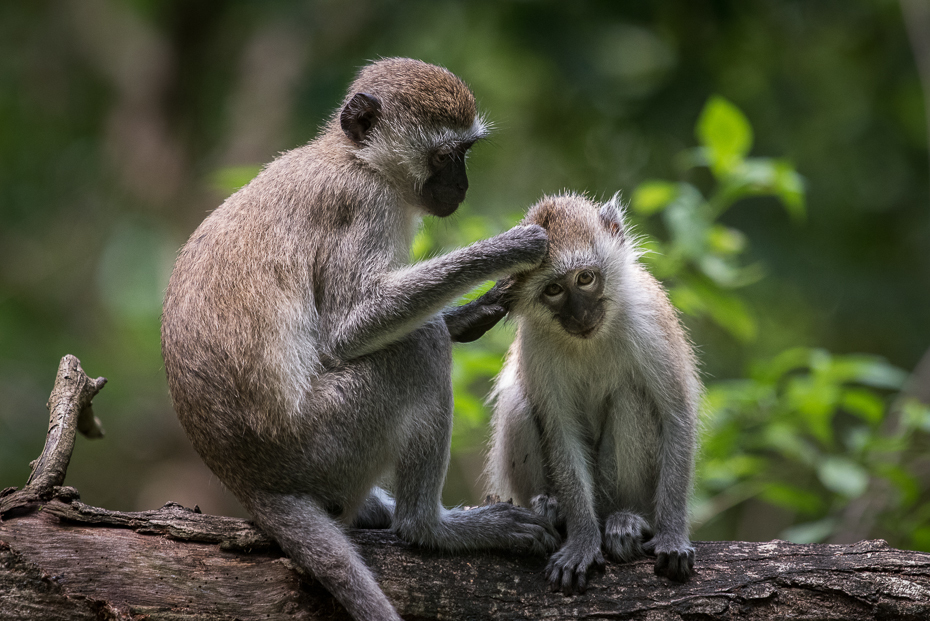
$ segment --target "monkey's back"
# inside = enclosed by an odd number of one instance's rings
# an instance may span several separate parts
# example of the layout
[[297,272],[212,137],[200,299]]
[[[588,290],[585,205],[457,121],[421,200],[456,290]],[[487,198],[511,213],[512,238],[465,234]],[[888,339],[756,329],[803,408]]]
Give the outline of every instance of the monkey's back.
[[[180,252],[168,286],[163,310],[162,345],[170,391],[179,417],[194,442],[211,442],[218,425],[273,434],[291,429],[321,367],[320,358],[328,353],[327,339],[338,318],[330,309],[351,306],[364,279],[363,274],[394,240],[387,232],[391,227],[377,221],[378,202],[368,199],[366,210],[373,223],[359,223],[353,216],[367,198],[340,190],[332,154],[323,162],[320,153],[327,151],[319,140],[282,155],[204,220]],[[355,238],[374,238],[367,253],[361,248],[356,252],[327,243],[327,231],[361,226],[371,229],[353,233]],[[346,198],[337,202],[332,197],[340,194]],[[353,261],[337,260],[348,255]],[[353,166],[348,160],[341,167]]]

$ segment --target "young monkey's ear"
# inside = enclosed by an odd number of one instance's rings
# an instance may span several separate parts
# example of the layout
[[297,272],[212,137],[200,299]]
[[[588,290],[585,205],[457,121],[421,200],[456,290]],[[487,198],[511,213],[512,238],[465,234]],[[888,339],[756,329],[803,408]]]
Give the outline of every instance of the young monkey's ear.
[[379,118],[381,110],[381,104],[377,97],[366,93],[356,93],[343,109],[340,115],[341,128],[348,138],[357,145],[362,145]]
[[611,199],[600,208],[599,213],[599,218],[601,223],[611,236],[615,237],[622,241],[625,239],[626,229],[625,215],[626,211],[621,201],[618,193],[614,195]]

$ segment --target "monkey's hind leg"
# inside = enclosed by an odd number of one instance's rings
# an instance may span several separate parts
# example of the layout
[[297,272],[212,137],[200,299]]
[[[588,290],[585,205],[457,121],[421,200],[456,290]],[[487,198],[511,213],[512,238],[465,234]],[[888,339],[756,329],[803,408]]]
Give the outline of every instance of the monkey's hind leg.
[[285,553],[295,562],[317,580],[344,606],[353,619],[402,620],[379,587],[372,574],[338,523],[320,506],[306,495],[256,494],[251,498],[248,508],[259,527],[276,540]]
[[452,552],[481,549],[514,549],[544,554],[558,547],[559,537],[549,520],[526,509],[502,502],[466,510],[446,510],[441,505],[441,491],[447,468],[452,418],[450,393],[446,410],[423,412],[409,449],[404,451],[396,472],[396,506],[393,527],[400,537],[418,545]]
[[611,558],[620,562],[629,562],[647,555],[643,544],[652,537],[653,532],[647,521],[636,513],[625,511],[618,511],[608,516],[604,526],[604,532],[603,547]]

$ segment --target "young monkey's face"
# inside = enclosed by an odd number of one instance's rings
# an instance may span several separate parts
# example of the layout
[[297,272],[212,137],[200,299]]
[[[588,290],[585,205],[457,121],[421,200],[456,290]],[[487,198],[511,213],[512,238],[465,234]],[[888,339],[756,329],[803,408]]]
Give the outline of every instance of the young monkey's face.
[[584,266],[564,273],[548,281],[538,297],[539,302],[551,312],[553,317],[567,334],[582,339],[587,339],[594,336],[603,323],[605,315],[604,284],[602,271],[597,266]]

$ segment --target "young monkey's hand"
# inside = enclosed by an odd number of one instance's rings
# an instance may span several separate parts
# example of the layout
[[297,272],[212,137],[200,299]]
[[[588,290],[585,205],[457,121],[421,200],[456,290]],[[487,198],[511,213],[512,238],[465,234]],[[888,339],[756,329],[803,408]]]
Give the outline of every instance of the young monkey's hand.
[[478,339],[500,321],[510,311],[510,300],[507,294],[512,284],[512,278],[508,277],[497,282],[494,287],[478,298],[466,304],[448,309],[442,314],[453,342],[471,342]]

